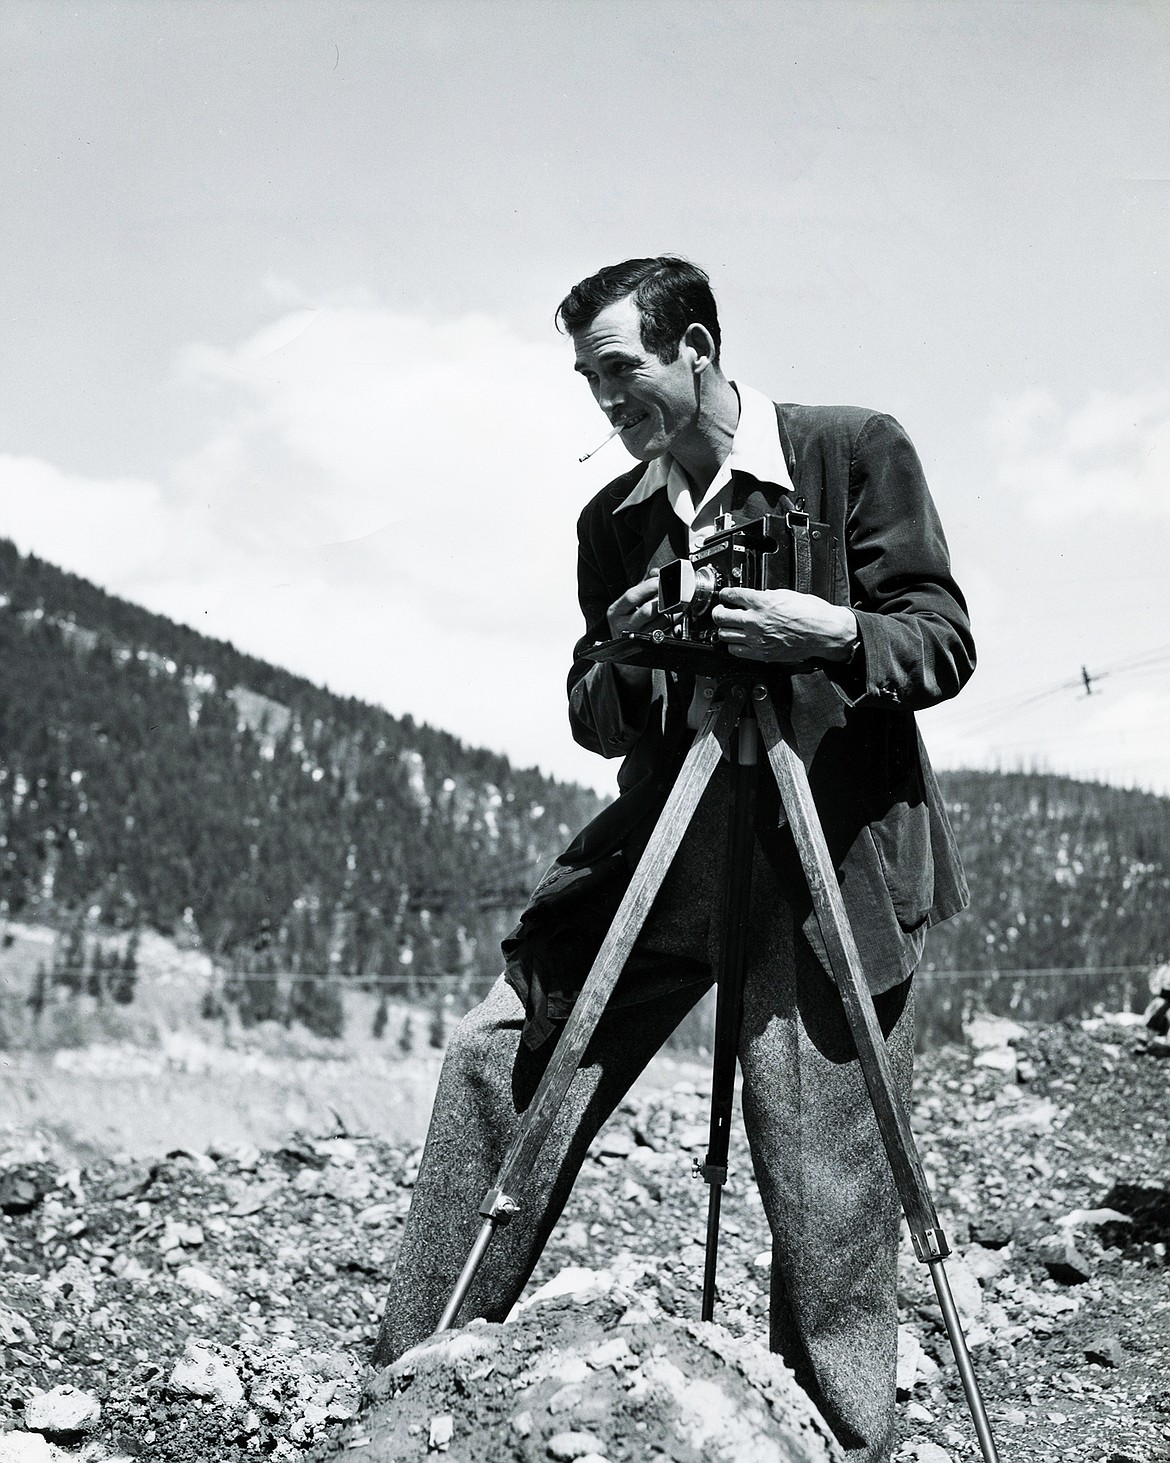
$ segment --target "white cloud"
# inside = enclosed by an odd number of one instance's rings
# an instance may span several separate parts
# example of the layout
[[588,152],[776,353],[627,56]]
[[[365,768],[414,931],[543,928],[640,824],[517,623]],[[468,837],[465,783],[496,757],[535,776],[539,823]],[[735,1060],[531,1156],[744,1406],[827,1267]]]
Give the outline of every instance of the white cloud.
[[63,472],[52,464],[35,458],[0,455],[0,519],[4,534],[24,550],[110,585],[138,581],[164,559],[195,572],[213,546],[201,534],[186,505],[171,501],[160,484],[137,478],[96,479]]
[[565,719],[563,682],[572,643],[580,631],[575,599],[575,517],[588,496],[629,462],[616,444],[583,468],[576,459],[606,425],[572,372],[567,343],[527,341],[504,323],[481,315],[441,321],[346,303],[290,310],[232,348],[190,345],[178,365],[182,389],[216,393],[219,426],[199,450],[171,467],[158,481],[85,479],[31,459],[0,459],[0,505],[7,531],[23,548],[99,582],[106,588],[344,691],[443,726],[470,741],[569,776],[609,782],[611,770],[572,747]]
[[998,460],[998,482],[1035,519],[1049,522],[1123,512],[1170,520],[1170,390],[1159,389],[1132,393],[1096,392],[1072,412],[1065,412],[1049,392],[1029,392],[1000,405],[991,422],[991,443]]

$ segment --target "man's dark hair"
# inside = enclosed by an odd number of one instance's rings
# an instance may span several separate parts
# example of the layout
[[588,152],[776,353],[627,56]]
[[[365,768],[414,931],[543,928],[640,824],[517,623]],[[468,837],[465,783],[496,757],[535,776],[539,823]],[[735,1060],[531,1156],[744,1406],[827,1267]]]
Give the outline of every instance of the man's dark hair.
[[721,337],[715,301],[707,274],[695,264],[676,256],[665,255],[660,257],[635,259],[609,266],[576,284],[561,303],[554,317],[559,327],[572,336],[589,326],[603,309],[631,295],[639,312],[641,341],[647,350],[653,351],[665,365],[676,359],[680,341],[689,324],[698,323],[708,329],[714,343],[714,361],[718,363]]

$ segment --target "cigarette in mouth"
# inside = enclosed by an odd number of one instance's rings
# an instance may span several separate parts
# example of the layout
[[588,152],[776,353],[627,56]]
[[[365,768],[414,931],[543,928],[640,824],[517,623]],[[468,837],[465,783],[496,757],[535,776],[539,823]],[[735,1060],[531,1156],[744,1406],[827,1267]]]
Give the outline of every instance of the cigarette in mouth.
[[578,458],[579,462],[582,463],[586,461],[594,455],[611,440],[625,429],[626,423],[620,423],[612,429],[598,446]]

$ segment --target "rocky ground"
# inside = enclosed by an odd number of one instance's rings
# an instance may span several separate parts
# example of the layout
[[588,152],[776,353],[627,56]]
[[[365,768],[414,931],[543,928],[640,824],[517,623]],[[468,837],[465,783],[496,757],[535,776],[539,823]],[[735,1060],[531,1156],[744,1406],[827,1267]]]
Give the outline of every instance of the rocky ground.
[[[273,1151],[173,1152],[149,1164],[78,1155],[44,1132],[0,1132],[0,1463],[71,1457],[214,1460],[253,1456],[312,1459],[370,1448],[369,1413],[358,1413],[366,1361],[418,1156],[364,1136],[294,1137]],[[947,1265],[1004,1463],[1159,1463],[1170,1458],[1170,1042],[1127,1018],[1104,1018],[1047,1029],[975,1026],[972,1043],[920,1058],[913,1121],[941,1217],[958,1253]],[[687,1157],[706,1147],[706,1099],[701,1082],[633,1098],[602,1135],[535,1281],[545,1284],[567,1268],[596,1272],[651,1324],[685,1329],[698,1313],[706,1188],[690,1179]],[[466,1373],[449,1408],[411,1426],[417,1458],[689,1459],[653,1408],[638,1415],[636,1390],[655,1345],[617,1328],[628,1350],[582,1378],[562,1410],[507,1396],[500,1375]],[[927,1463],[976,1459],[978,1452],[928,1276],[905,1242],[902,1271],[899,1458]],[[738,1133],[722,1228],[718,1344],[758,1358],[766,1331],[767,1233]],[[495,1451],[461,1452],[461,1442],[492,1422]],[[611,1402],[597,1401],[603,1373]]]

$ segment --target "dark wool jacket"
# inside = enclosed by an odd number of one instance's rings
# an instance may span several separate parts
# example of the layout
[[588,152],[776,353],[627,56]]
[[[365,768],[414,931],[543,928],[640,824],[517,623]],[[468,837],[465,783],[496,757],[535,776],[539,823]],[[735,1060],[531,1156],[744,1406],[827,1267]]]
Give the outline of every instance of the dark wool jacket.
[[[862,646],[847,665],[807,663],[793,670],[761,665],[761,674],[789,713],[797,751],[805,765],[871,989],[876,994],[902,981],[919,961],[924,928],[965,908],[969,893],[940,794],[915,725],[914,712],[955,695],[973,672],[975,652],[964,600],[952,577],[945,538],[915,450],[900,425],[889,416],[851,407],[785,405],[775,407],[794,494],[735,471],[732,477],[732,509],[738,520],[800,506],[833,532],[832,600],[855,609]],[[687,531],[662,491],[615,514],[646,468],[640,463],[597,494],[579,516],[579,597],[587,628],[576,648],[567,686],[575,740],[606,757],[623,756],[617,800],[588,825],[545,875],[504,947],[508,979],[527,1004],[526,1040],[537,1045],[570,1010],[693,736],[685,724],[694,678],[684,674],[592,662],[585,648],[609,637],[606,609],[651,569],[687,553]],[[814,950],[828,963],[791,837],[785,827],[762,842]]]

